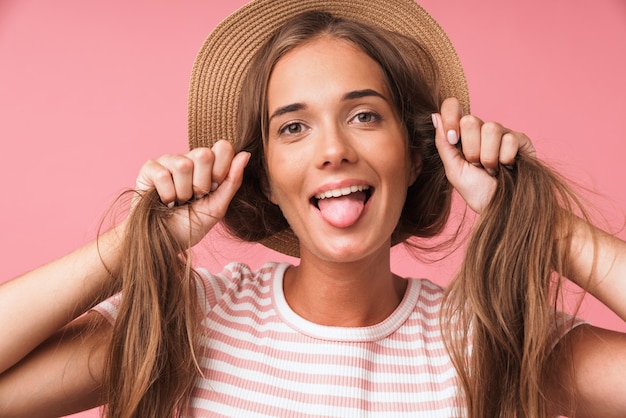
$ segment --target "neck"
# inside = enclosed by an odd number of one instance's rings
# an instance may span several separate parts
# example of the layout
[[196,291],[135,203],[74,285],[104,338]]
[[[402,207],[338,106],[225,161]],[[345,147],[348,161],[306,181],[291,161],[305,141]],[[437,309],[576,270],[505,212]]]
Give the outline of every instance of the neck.
[[305,251],[301,253],[301,264],[287,271],[283,283],[285,297],[290,306],[297,314],[314,323],[330,326],[359,327],[374,325],[386,319],[397,307],[401,301],[408,283],[392,273],[390,269],[390,253],[388,248],[363,260],[347,263],[330,262],[318,259]]

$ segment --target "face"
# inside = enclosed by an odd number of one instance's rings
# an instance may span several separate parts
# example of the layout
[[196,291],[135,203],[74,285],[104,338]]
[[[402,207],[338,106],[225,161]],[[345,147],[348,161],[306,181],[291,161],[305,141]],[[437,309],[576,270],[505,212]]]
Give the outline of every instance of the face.
[[269,131],[266,146],[266,158],[269,177],[268,194],[273,203],[278,204],[300,242],[302,258],[309,254],[328,261],[357,261],[380,251],[389,251],[391,235],[399,219],[409,185],[416,179],[418,168],[408,153],[406,139],[379,66],[359,48],[347,41],[324,37],[299,46],[287,54],[275,65],[268,86]]

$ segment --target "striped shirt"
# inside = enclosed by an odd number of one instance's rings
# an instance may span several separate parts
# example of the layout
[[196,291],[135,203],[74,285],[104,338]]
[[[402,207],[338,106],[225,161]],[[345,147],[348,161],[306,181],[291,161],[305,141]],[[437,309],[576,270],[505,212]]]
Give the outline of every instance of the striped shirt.
[[[425,279],[408,279],[408,286],[401,304],[386,320],[374,326],[349,328],[324,326],[307,321],[291,310],[284,297],[282,282],[288,264],[270,262],[255,272],[243,264],[234,263],[226,266],[220,274],[213,275],[204,270],[198,270],[204,283],[207,306],[203,322],[204,331],[199,358],[204,376],[198,380],[193,396],[193,412],[195,417],[232,416],[251,417],[280,416],[334,416],[347,417],[370,416],[413,416],[444,417],[459,416],[462,399],[455,369],[444,347],[438,321],[443,294],[442,288]],[[95,308],[112,322],[116,314],[116,300],[109,300]]]

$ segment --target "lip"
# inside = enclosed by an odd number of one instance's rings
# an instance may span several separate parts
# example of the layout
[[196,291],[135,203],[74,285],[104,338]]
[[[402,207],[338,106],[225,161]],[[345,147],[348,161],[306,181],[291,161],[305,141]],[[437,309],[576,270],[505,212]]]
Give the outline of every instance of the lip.
[[327,183],[317,188],[309,198],[310,203],[315,209],[319,211],[318,203],[320,199],[317,196],[326,192],[348,188],[355,189],[353,188],[362,189],[367,195],[365,202],[365,208],[369,207],[370,201],[376,189],[370,184],[361,180],[349,179],[340,181]]
[[330,182],[323,185],[314,190],[312,194],[310,195],[309,200],[317,200],[316,196],[331,190],[341,189],[351,187],[359,187],[366,188],[373,192],[374,187],[370,184],[361,180],[351,179],[348,179],[335,182]]
[[352,193],[361,192],[369,193],[370,187],[368,186],[349,186],[347,187],[332,189],[315,195],[314,198],[320,200],[333,197],[339,197],[348,195]]

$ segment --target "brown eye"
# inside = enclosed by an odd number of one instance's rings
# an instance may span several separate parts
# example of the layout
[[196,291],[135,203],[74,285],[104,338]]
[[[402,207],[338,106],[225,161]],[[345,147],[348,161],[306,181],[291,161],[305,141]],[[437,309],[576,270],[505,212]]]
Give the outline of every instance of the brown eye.
[[298,134],[302,132],[303,131],[303,127],[301,123],[293,123],[286,125],[281,131],[282,133],[291,134]]
[[376,113],[372,112],[361,112],[356,115],[352,120],[352,122],[357,123],[364,123],[366,124],[375,122],[380,119],[378,115]]
[[371,122],[373,118],[373,115],[370,113],[360,113],[357,117],[358,121],[364,123]]

